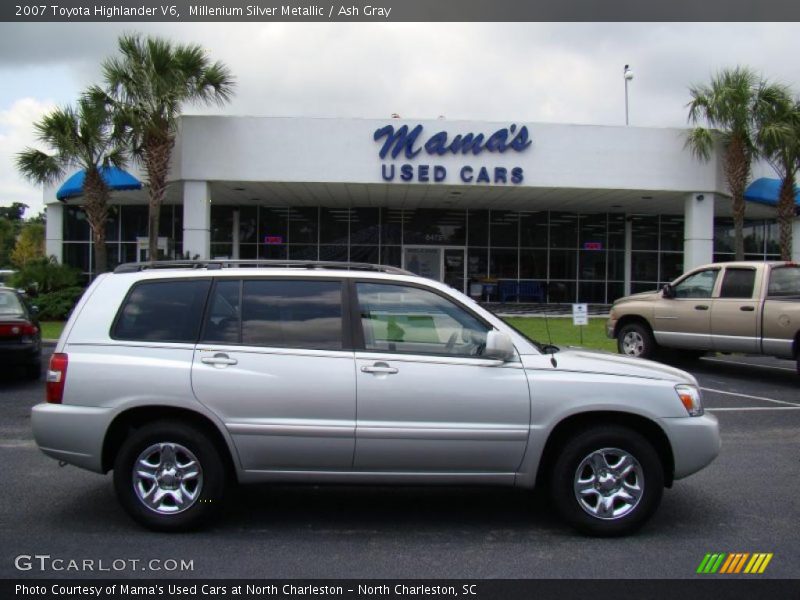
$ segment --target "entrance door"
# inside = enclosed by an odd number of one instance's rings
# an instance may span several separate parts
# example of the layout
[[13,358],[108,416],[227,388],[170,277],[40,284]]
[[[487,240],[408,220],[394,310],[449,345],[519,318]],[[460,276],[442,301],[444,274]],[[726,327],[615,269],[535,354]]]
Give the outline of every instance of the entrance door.
[[420,276],[442,282],[465,293],[466,277],[465,247],[429,247],[405,246],[403,253],[403,262],[404,268]]

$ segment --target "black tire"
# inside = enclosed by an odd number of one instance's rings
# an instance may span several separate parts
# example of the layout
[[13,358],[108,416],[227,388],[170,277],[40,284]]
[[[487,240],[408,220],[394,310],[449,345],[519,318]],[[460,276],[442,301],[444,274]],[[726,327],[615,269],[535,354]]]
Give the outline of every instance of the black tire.
[[658,350],[658,346],[649,327],[645,325],[637,323],[630,323],[621,327],[617,334],[617,347],[619,353],[628,356],[650,359],[654,357]]
[[[163,420],[152,423],[135,430],[123,443],[114,461],[114,484],[118,499],[128,514],[141,525],[157,531],[184,531],[197,528],[212,521],[222,504],[225,494],[227,481],[224,462],[217,447],[203,430],[180,422]],[[165,500],[160,509],[148,507],[140,497],[134,482],[134,466],[145,451],[167,444],[175,455],[175,460],[170,462],[169,458],[155,451],[149,456],[158,456],[158,465],[165,461],[167,466],[191,465],[190,460],[194,458],[200,467],[199,478],[187,478],[185,484],[194,498],[186,501],[186,508],[180,508],[171,492],[164,495]],[[192,467],[183,469],[184,475],[191,475]],[[143,493],[147,491],[145,480]],[[179,485],[170,480],[170,485]],[[168,509],[176,512],[167,513]]]
[[[660,503],[664,487],[664,474],[662,462],[653,446],[640,434],[626,427],[607,425],[584,429],[566,442],[552,468],[550,482],[550,494],[555,507],[565,521],[582,533],[604,537],[625,535],[641,527],[652,515]],[[600,451],[604,451],[604,466],[620,464],[616,460],[624,453],[636,460],[632,471],[624,478],[618,479],[618,484],[607,481],[610,506],[613,512],[604,516],[592,513],[592,505],[603,506],[601,493],[590,489],[588,495],[583,495],[583,504],[578,498],[576,487],[579,483],[579,467],[584,489],[603,485],[599,478],[592,479],[593,467],[588,465],[584,467],[584,461]],[[613,495],[621,491],[630,496],[628,490],[641,488],[637,501],[629,501]],[[612,466],[608,470],[615,473]]]

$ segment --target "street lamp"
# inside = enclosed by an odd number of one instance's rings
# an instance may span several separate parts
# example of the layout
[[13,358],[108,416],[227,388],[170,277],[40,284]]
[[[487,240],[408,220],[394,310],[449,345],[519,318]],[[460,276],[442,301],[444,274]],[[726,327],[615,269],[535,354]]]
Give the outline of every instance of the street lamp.
[[624,67],[623,73],[625,88],[625,123],[627,127],[629,124],[628,94],[628,85],[629,81],[633,79],[633,72],[627,64]]

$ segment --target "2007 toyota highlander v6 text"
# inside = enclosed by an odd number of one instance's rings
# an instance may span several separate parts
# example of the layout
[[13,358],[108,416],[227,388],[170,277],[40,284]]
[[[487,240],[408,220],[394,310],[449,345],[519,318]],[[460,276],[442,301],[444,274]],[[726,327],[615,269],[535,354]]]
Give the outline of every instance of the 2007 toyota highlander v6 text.
[[100,473],[114,470],[114,483],[121,505],[141,524],[158,530],[181,530],[202,524],[220,506],[229,476],[241,482],[487,484],[548,487],[558,513],[580,530],[601,536],[626,533],[641,525],[657,508],[664,488],[710,464],[721,447],[716,418],[704,414],[696,380],[686,372],[644,360],[575,349],[542,348],[454,289],[392,267],[325,263],[208,262],[129,264],[96,279],[75,308],[53,354],[47,375],[47,402],[33,407],[33,431],[40,449],[53,458]]

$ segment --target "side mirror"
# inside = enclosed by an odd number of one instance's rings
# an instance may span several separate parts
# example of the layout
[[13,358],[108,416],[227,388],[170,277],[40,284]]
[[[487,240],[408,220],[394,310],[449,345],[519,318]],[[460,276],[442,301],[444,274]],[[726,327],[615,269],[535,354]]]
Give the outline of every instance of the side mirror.
[[34,305],[30,307],[30,311],[32,315],[37,316],[39,313],[39,307],[35,305]]
[[663,286],[662,290],[662,294],[664,298],[669,299],[675,299],[675,291],[671,284],[668,283]]
[[485,348],[482,356],[485,357],[505,361],[511,360],[515,355],[515,349],[510,337],[506,334],[496,330],[492,330],[487,333]]

